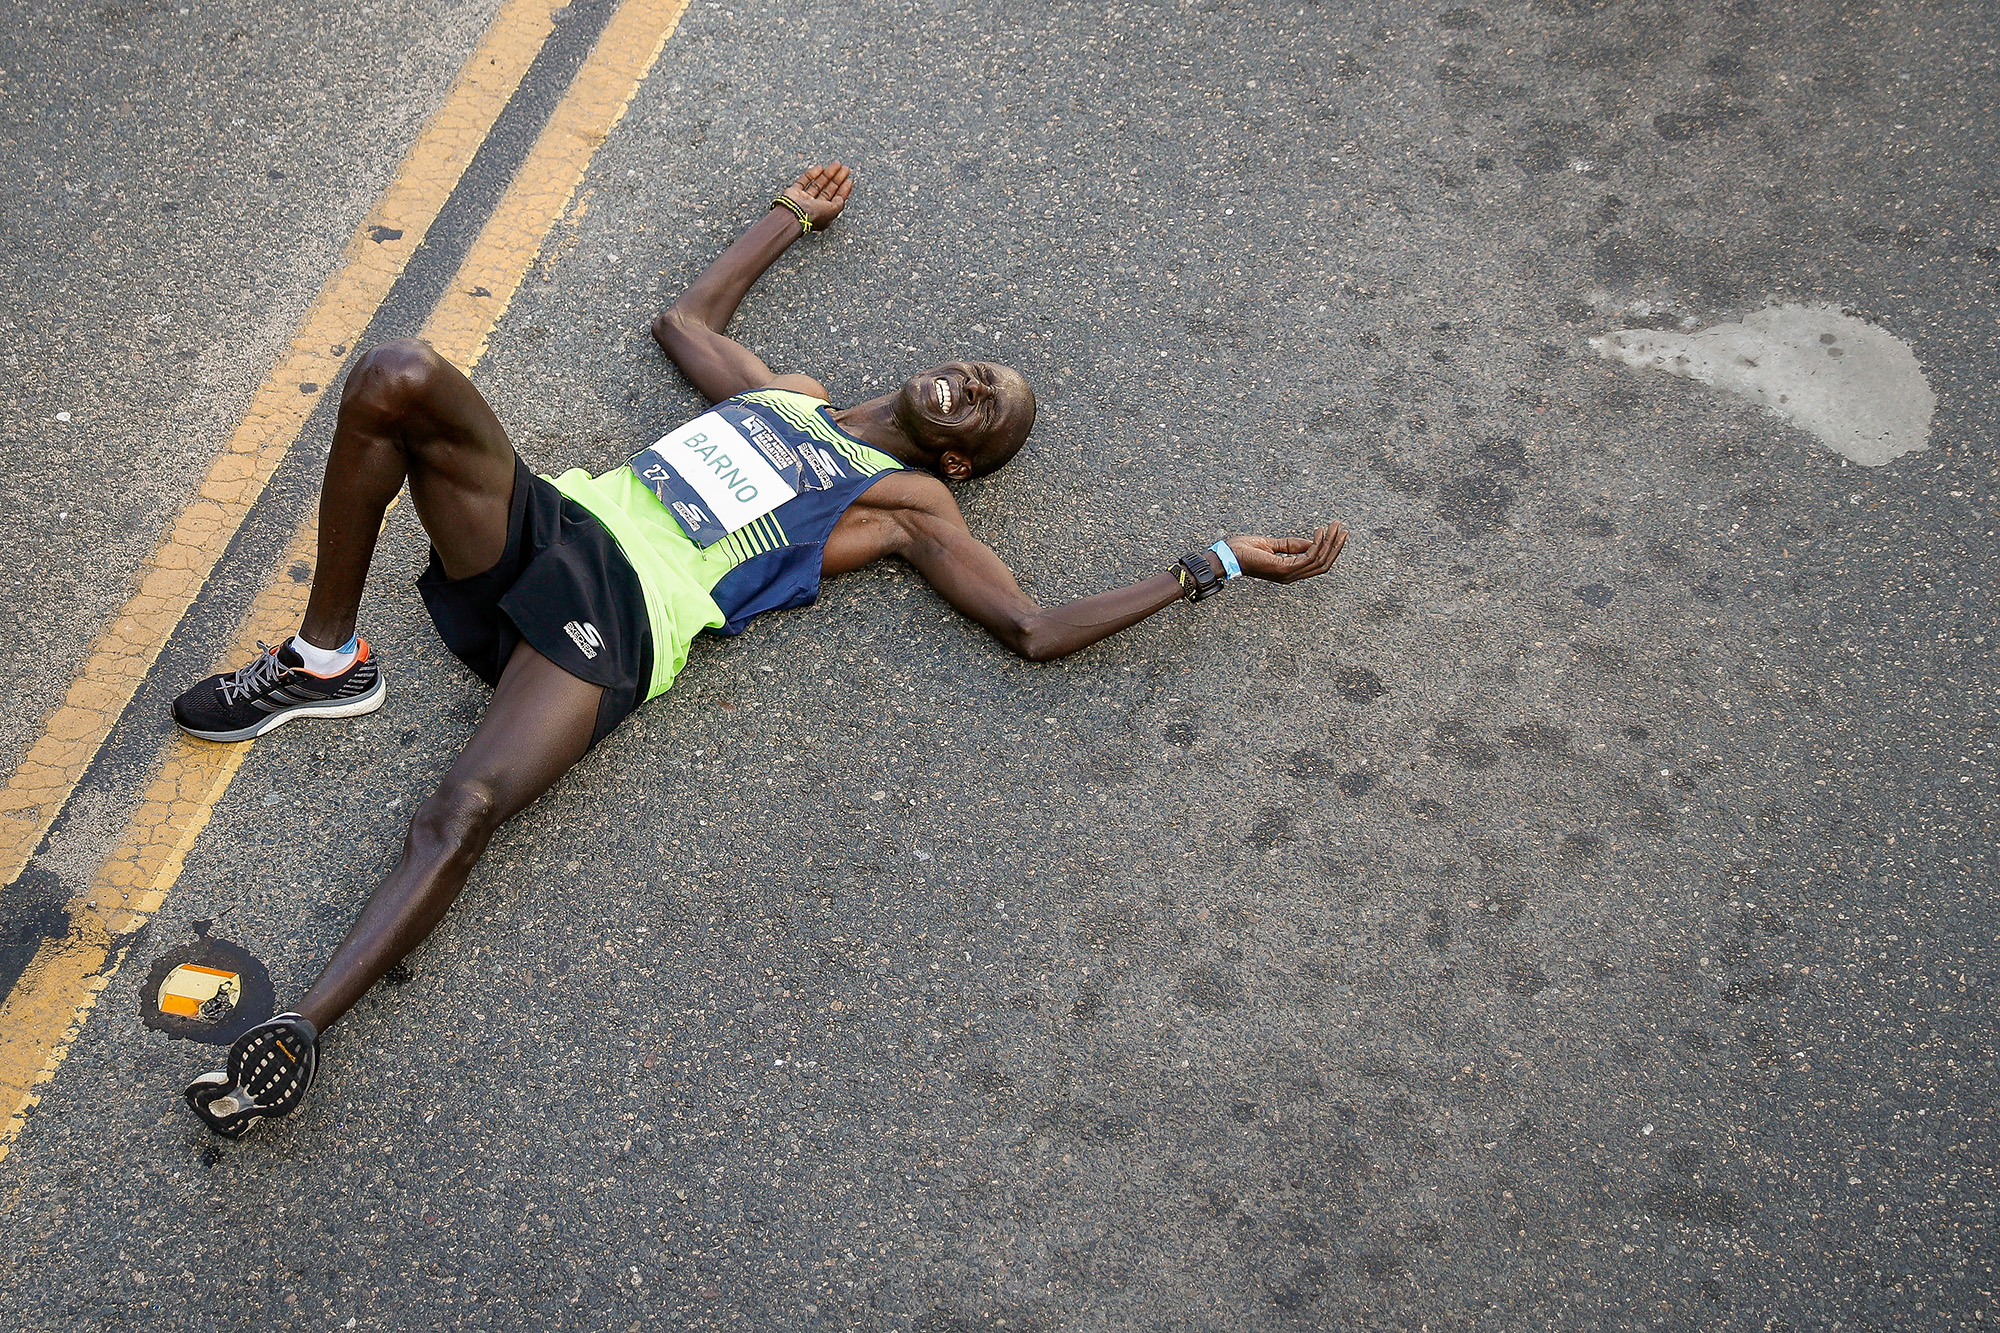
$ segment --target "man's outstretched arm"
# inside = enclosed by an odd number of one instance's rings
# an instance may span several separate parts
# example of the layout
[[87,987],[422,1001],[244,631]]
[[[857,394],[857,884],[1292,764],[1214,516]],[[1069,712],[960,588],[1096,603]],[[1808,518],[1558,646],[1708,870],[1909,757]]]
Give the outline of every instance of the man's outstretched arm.
[[[838,529],[827,545],[822,569],[829,574],[843,572],[884,555],[900,555],[957,610],[984,626],[1009,649],[1032,660],[1046,661],[1072,653],[1130,627],[1182,598],[1182,586],[1171,572],[1055,607],[1043,607],[1026,594],[1000,556],[971,534],[949,492],[933,478],[901,473],[870,489],[849,513],[864,521]],[[1348,530],[1338,522],[1319,528],[1311,537],[1231,536],[1228,541],[1245,575],[1279,583],[1291,583],[1327,572],[1344,548]],[[1211,555],[1212,567],[1220,574],[1220,559]]]
[[[826,397],[823,387],[806,375],[776,376],[756,354],[724,333],[746,292],[782,253],[804,234],[800,218],[792,209],[777,205],[706,268],[690,287],[652,322],[653,337],[688,378],[712,403],[740,393],[776,385]],[[782,194],[803,209],[816,231],[831,225],[843,209],[852,190],[851,172],[838,162],[808,169]]]

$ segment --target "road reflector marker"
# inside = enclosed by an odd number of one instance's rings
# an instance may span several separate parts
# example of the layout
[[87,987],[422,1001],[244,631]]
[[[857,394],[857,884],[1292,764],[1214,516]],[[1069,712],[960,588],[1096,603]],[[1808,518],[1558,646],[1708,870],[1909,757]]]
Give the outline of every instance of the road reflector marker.
[[172,969],[156,992],[156,1005],[160,1012],[186,1018],[200,1018],[207,1009],[207,1016],[212,1022],[235,1007],[241,994],[239,973],[183,962]]
[[140,1017],[146,1027],[172,1037],[225,1047],[246,1031],[273,1016],[276,995],[266,967],[239,945],[204,933],[157,958],[138,996]]

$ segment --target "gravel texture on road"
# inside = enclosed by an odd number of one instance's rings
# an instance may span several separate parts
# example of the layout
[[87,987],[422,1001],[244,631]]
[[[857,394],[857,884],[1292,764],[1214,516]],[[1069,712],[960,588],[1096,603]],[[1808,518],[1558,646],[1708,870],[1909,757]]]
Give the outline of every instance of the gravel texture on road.
[[[695,4],[512,306],[475,377],[535,469],[610,468],[700,406],[648,338],[647,319],[806,162],[842,157],[862,181],[841,224],[798,245],[752,294],[735,331],[778,370],[815,373],[845,402],[961,353],[1013,363],[1039,387],[1041,424],[1012,467],[960,490],[969,520],[1046,600],[1136,580],[1226,531],[1297,531],[1338,515],[1356,535],[1332,577],[1291,588],[1237,585],[1058,664],[1016,662],[899,566],[861,571],[733,641],[697,644],[685,675],[500,836],[440,932],[326,1038],[321,1082],[299,1114],[234,1146],[209,1139],[174,1095],[215,1053],[141,1027],[135,990],[150,961],[203,929],[251,948],[295,997],[396,855],[407,820],[480,716],[486,693],[435,641],[412,585],[425,545],[407,505],[393,513],[363,623],[390,676],[390,705],[360,723],[288,726],[259,743],[0,1171],[0,1309],[10,1327],[1062,1330],[1958,1328],[1994,1320],[1996,641],[1994,11],[1974,4],[1568,0],[1480,5],[847,3]],[[191,46],[157,75],[97,37],[112,78],[159,88],[230,208],[272,220],[258,236],[171,179],[172,154],[126,134],[13,142],[5,203],[76,234],[73,264],[6,276],[12,530],[1,672],[16,697],[40,708],[116,595],[70,584],[142,554],[152,491],[94,483],[93,552],[47,514],[79,468],[132,469],[188,388],[145,339],[184,340],[228,404],[316,281],[422,113],[417,94],[361,135],[341,100],[392,81],[365,43],[290,72],[274,27],[260,115],[273,125],[244,146],[206,106],[217,67]],[[1938,398],[1929,449],[1865,469],[1737,397],[1600,359],[1588,340],[1618,329],[1709,327],[1779,301],[1849,309],[1907,343]],[[422,87],[476,40],[477,8],[370,14]],[[130,270],[93,250],[62,172],[182,203],[120,229]],[[192,296],[236,268],[291,296],[253,306]],[[299,190],[258,194],[267,168],[340,181],[310,213]],[[48,426],[68,382],[121,424]],[[82,10],[43,35],[83,67]],[[106,282],[162,296],[121,311]]]

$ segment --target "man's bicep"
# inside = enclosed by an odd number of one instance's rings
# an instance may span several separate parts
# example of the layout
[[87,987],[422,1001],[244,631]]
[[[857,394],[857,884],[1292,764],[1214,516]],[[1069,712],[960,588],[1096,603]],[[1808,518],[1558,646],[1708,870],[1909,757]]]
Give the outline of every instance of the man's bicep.
[[653,336],[686,377],[710,402],[719,402],[740,393],[770,386],[776,377],[765,363],[744,345],[692,318],[670,310],[654,322]]
[[1015,574],[996,552],[972,535],[961,520],[926,514],[914,518],[909,537],[900,554],[951,606],[1006,639],[1020,628],[1025,619],[1040,609],[1020,588]]

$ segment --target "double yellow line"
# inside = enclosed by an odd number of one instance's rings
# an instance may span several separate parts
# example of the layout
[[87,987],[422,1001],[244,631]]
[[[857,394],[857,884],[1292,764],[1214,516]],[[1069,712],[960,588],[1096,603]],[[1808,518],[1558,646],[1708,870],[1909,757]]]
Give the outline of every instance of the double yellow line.
[[[97,643],[59,706],[0,794],[0,886],[17,880],[304,425],[356,340],[363,334],[553,30],[562,0],[507,0],[443,107],[422,132],[395,178],[350,239],[341,268],[326,283],[225,447],[139,577],[136,592]],[[131,934],[158,908],[247,753],[248,745],[213,745],[175,736],[164,745],[159,768],[111,856],[69,905],[69,935],[44,942],[0,1010],[0,1155],[4,1156],[123,957]],[[688,0],[622,0],[421,331],[445,357],[469,371],[572,196],[596,149],[615,127],[685,11]],[[309,585],[282,574],[272,577],[250,606],[224,666],[238,665],[254,653],[256,637],[281,635],[300,622]],[[276,569],[312,561],[317,526],[308,520]]]

